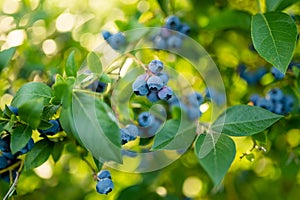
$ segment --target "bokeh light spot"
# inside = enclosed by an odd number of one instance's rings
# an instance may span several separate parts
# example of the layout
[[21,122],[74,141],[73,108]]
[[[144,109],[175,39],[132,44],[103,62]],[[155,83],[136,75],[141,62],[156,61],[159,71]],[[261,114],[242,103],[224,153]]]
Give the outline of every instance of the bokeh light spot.
[[26,34],[24,30],[20,29],[19,30],[15,30],[10,32],[7,36],[7,42],[9,47],[12,47],[22,45],[24,41]]
[[183,187],[183,191],[184,195],[188,197],[192,197],[192,198],[197,196],[200,192],[203,186],[203,184],[201,180],[197,177],[193,176],[189,177],[184,181]]
[[55,41],[51,39],[47,39],[49,40],[45,40],[42,45],[42,48],[45,54],[48,55],[52,55],[56,54],[57,50],[57,45]]
[[68,13],[64,13],[62,14],[57,18],[56,23],[56,29],[61,32],[66,32],[70,31],[73,27],[75,22],[74,16],[72,14]]

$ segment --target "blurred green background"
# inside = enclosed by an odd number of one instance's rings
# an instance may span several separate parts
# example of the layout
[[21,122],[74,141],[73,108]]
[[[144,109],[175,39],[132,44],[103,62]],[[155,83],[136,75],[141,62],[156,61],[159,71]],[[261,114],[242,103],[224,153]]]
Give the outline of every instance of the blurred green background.
[[[140,27],[158,27],[163,25],[165,17],[174,14],[191,26],[192,30],[191,37],[200,43],[209,53],[216,63],[222,75],[226,89],[228,105],[247,104],[250,95],[254,92],[262,94],[271,87],[278,86],[289,92],[291,80],[287,79],[279,83],[275,83],[271,74],[267,74],[258,85],[250,86],[237,75],[236,68],[239,63],[244,63],[252,69],[262,66],[271,67],[251,48],[250,25],[251,15],[258,12],[257,2],[253,0],[176,0],[164,1],[148,0],[29,0],[0,0],[1,13],[0,18],[0,41],[1,51],[14,47],[15,53],[12,60],[6,63],[5,58],[1,58],[0,91],[0,104],[1,108],[10,102],[13,96],[21,85],[29,81],[38,80],[51,84],[54,74],[62,73],[66,59],[70,52],[74,50],[76,59],[80,63],[84,60],[88,52],[96,48],[95,44],[104,41],[100,34],[101,30],[108,30],[114,33]],[[66,200],[121,199],[228,199],[232,200],[239,199],[298,199],[300,192],[300,143],[299,114],[295,112],[292,117],[282,120],[266,131],[254,136],[255,141],[267,148],[266,153],[257,149],[249,152],[253,145],[253,137],[234,138],[237,146],[237,156],[221,186],[215,189],[211,181],[199,164],[192,149],[187,152],[178,160],[169,166],[159,171],[142,174],[132,174],[111,170],[115,189],[107,196],[98,194],[95,189],[92,173],[86,164],[79,157],[74,143],[66,145],[63,156],[56,164],[51,159],[36,169],[22,174],[17,188],[18,196],[14,199],[30,200],[34,199],[43,200],[62,199]],[[296,16],[300,15],[300,3],[286,9],[285,12]],[[0,197],[4,196],[9,187],[7,183],[0,181]],[[299,44],[295,52],[294,61],[299,60],[300,55]],[[250,153],[241,159],[241,154]]]

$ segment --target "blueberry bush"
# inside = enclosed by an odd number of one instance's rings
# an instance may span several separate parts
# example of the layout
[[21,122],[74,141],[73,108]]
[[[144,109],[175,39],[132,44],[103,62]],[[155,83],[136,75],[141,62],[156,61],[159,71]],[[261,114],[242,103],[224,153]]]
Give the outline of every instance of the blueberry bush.
[[188,0],[76,1],[15,1],[1,1],[0,33],[1,38],[0,69],[0,196],[4,199],[157,199],[260,199],[264,198],[283,199],[297,199],[300,191],[300,100],[300,58],[298,40],[298,32],[300,20],[300,3],[296,0],[213,0]]

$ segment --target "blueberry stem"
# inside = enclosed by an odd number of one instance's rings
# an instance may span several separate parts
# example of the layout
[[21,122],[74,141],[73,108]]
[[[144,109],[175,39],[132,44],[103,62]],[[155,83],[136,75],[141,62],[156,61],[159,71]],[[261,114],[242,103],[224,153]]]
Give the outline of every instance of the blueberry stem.
[[2,174],[6,172],[11,171],[18,167],[20,164],[20,167],[23,166],[22,161],[19,161],[17,162],[12,165],[11,165],[8,167],[1,170],[0,169],[0,174]]
[[148,69],[146,65],[134,55],[130,53],[127,53],[126,55],[131,58],[137,63],[141,66],[142,66],[144,70],[147,70]]
[[[10,198],[13,194],[16,189],[16,186],[18,182],[19,176],[19,172],[16,172],[16,178],[15,178],[13,183],[12,184],[10,188],[4,197],[3,200],[6,200]],[[10,171],[10,177],[12,181],[12,171]]]

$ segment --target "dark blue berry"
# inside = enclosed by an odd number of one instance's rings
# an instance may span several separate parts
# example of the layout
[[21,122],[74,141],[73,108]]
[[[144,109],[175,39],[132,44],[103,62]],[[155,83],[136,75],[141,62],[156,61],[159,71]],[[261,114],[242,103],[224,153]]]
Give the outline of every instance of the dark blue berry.
[[107,41],[110,46],[114,49],[116,50],[120,50],[126,43],[126,41],[124,36],[121,32],[117,32],[119,33],[114,34],[107,38]]
[[163,71],[164,67],[163,63],[159,60],[153,60],[149,63],[148,67],[149,71],[154,74],[157,75]]
[[198,107],[203,103],[204,99],[204,98],[200,93],[196,92],[195,93],[189,94],[187,98],[188,101],[190,105],[197,107]]
[[182,24],[179,28],[179,32],[186,35],[189,35],[191,31],[190,26],[189,26],[186,24]]
[[182,39],[179,35],[174,35],[170,36],[167,40],[167,45],[168,49],[177,49],[181,48],[183,40]]
[[257,106],[263,108],[267,110],[272,111],[273,107],[272,102],[271,102],[268,100],[264,98],[260,98],[257,103]]
[[189,119],[192,120],[196,120],[200,118],[202,114],[198,107],[190,106],[189,108],[188,106],[186,112]]
[[163,85],[164,85],[162,79],[160,77],[156,76],[151,76],[147,81],[147,85],[150,91],[160,91],[158,90],[162,89]]
[[151,91],[148,95],[147,93],[147,97],[149,101],[153,103],[159,101],[160,100],[158,96],[158,92],[156,91]]
[[147,74],[143,74],[143,75],[138,76],[134,82],[133,81],[132,88],[133,90],[136,95],[144,96],[148,94],[149,92],[146,79],[148,75]]
[[141,112],[143,113],[139,114],[138,118],[138,122],[141,127],[147,127],[151,125],[154,119],[154,116],[149,112]]
[[37,130],[42,134],[51,135],[53,135],[63,130],[62,129],[62,128],[60,124],[58,119],[54,120],[49,120],[49,123],[53,124],[51,125],[53,126],[45,130],[39,130],[41,129]]
[[0,169],[1,169],[5,168],[8,164],[6,157],[5,157],[1,155],[0,158]]
[[107,83],[103,83],[105,82],[98,81],[97,87],[96,88],[96,92],[97,92],[101,93],[105,91],[107,86]]
[[154,119],[150,126],[148,126],[147,132],[149,137],[150,137],[156,134],[156,133],[159,129],[161,125],[161,122],[159,120],[155,119]]
[[271,70],[272,75],[273,75],[276,80],[279,80],[284,78],[285,74],[284,74],[275,67],[272,67]]
[[284,114],[291,112],[293,108],[294,104],[294,99],[293,97],[289,95],[285,95],[282,101],[283,102],[283,106]]
[[267,92],[266,99],[271,101],[273,102],[277,101],[281,101],[284,96],[284,95],[281,89],[277,88],[275,88],[271,89],[271,90]]
[[14,107],[10,105],[8,107],[10,110],[11,111],[17,116],[18,114],[18,108]]
[[167,74],[165,73],[159,73],[158,75],[161,79],[162,80],[164,85],[166,85],[168,82],[169,78]]
[[153,41],[154,45],[154,49],[159,49],[157,50],[161,49],[162,50],[167,49],[167,43],[165,39],[159,35],[157,35],[154,39]]
[[105,40],[106,40],[113,35],[108,31],[102,31],[102,35]]
[[164,100],[168,101],[166,100],[168,100],[172,97],[173,93],[172,89],[170,87],[166,86],[164,86],[158,93],[158,95],[159,99]]
[[170,16],[166,19],[166,23],[165,24],[166,28],[174,30],[178,30],[179,26],[180,28],[181,23],[178,17],[173,15],[171,16]]
[[111,179],[111,175],[109,171],[107,170],[102,170],[97,174],[97,178],[100,179],[98,180],[106,178]]
[[250,101],[254,104],[252,105],[257,105],[257,103],[260,98],[261,97],[257,94],[252,94],[250,97]]
[[34,142],[32,138],[31,137],[28,143],[27,143],[25,147],[22,148],[19,152],[20,154],[24,154],[31,150],[33,148],[34,144]]
[[121,139],[121,141],[122,145],[123,145],[129,142],[130,141],[135,140],[138,134],[138,129],[135,125],[131,124],[129,125],[128,125],[124,128],[120,129]]
[[106,195],[111,192],[114,187],[114,185],[111,179],[107,178],[103,178],[105,179],[100,179],[96,186],[96,189],[98,193],[102,194],[106,194]]

